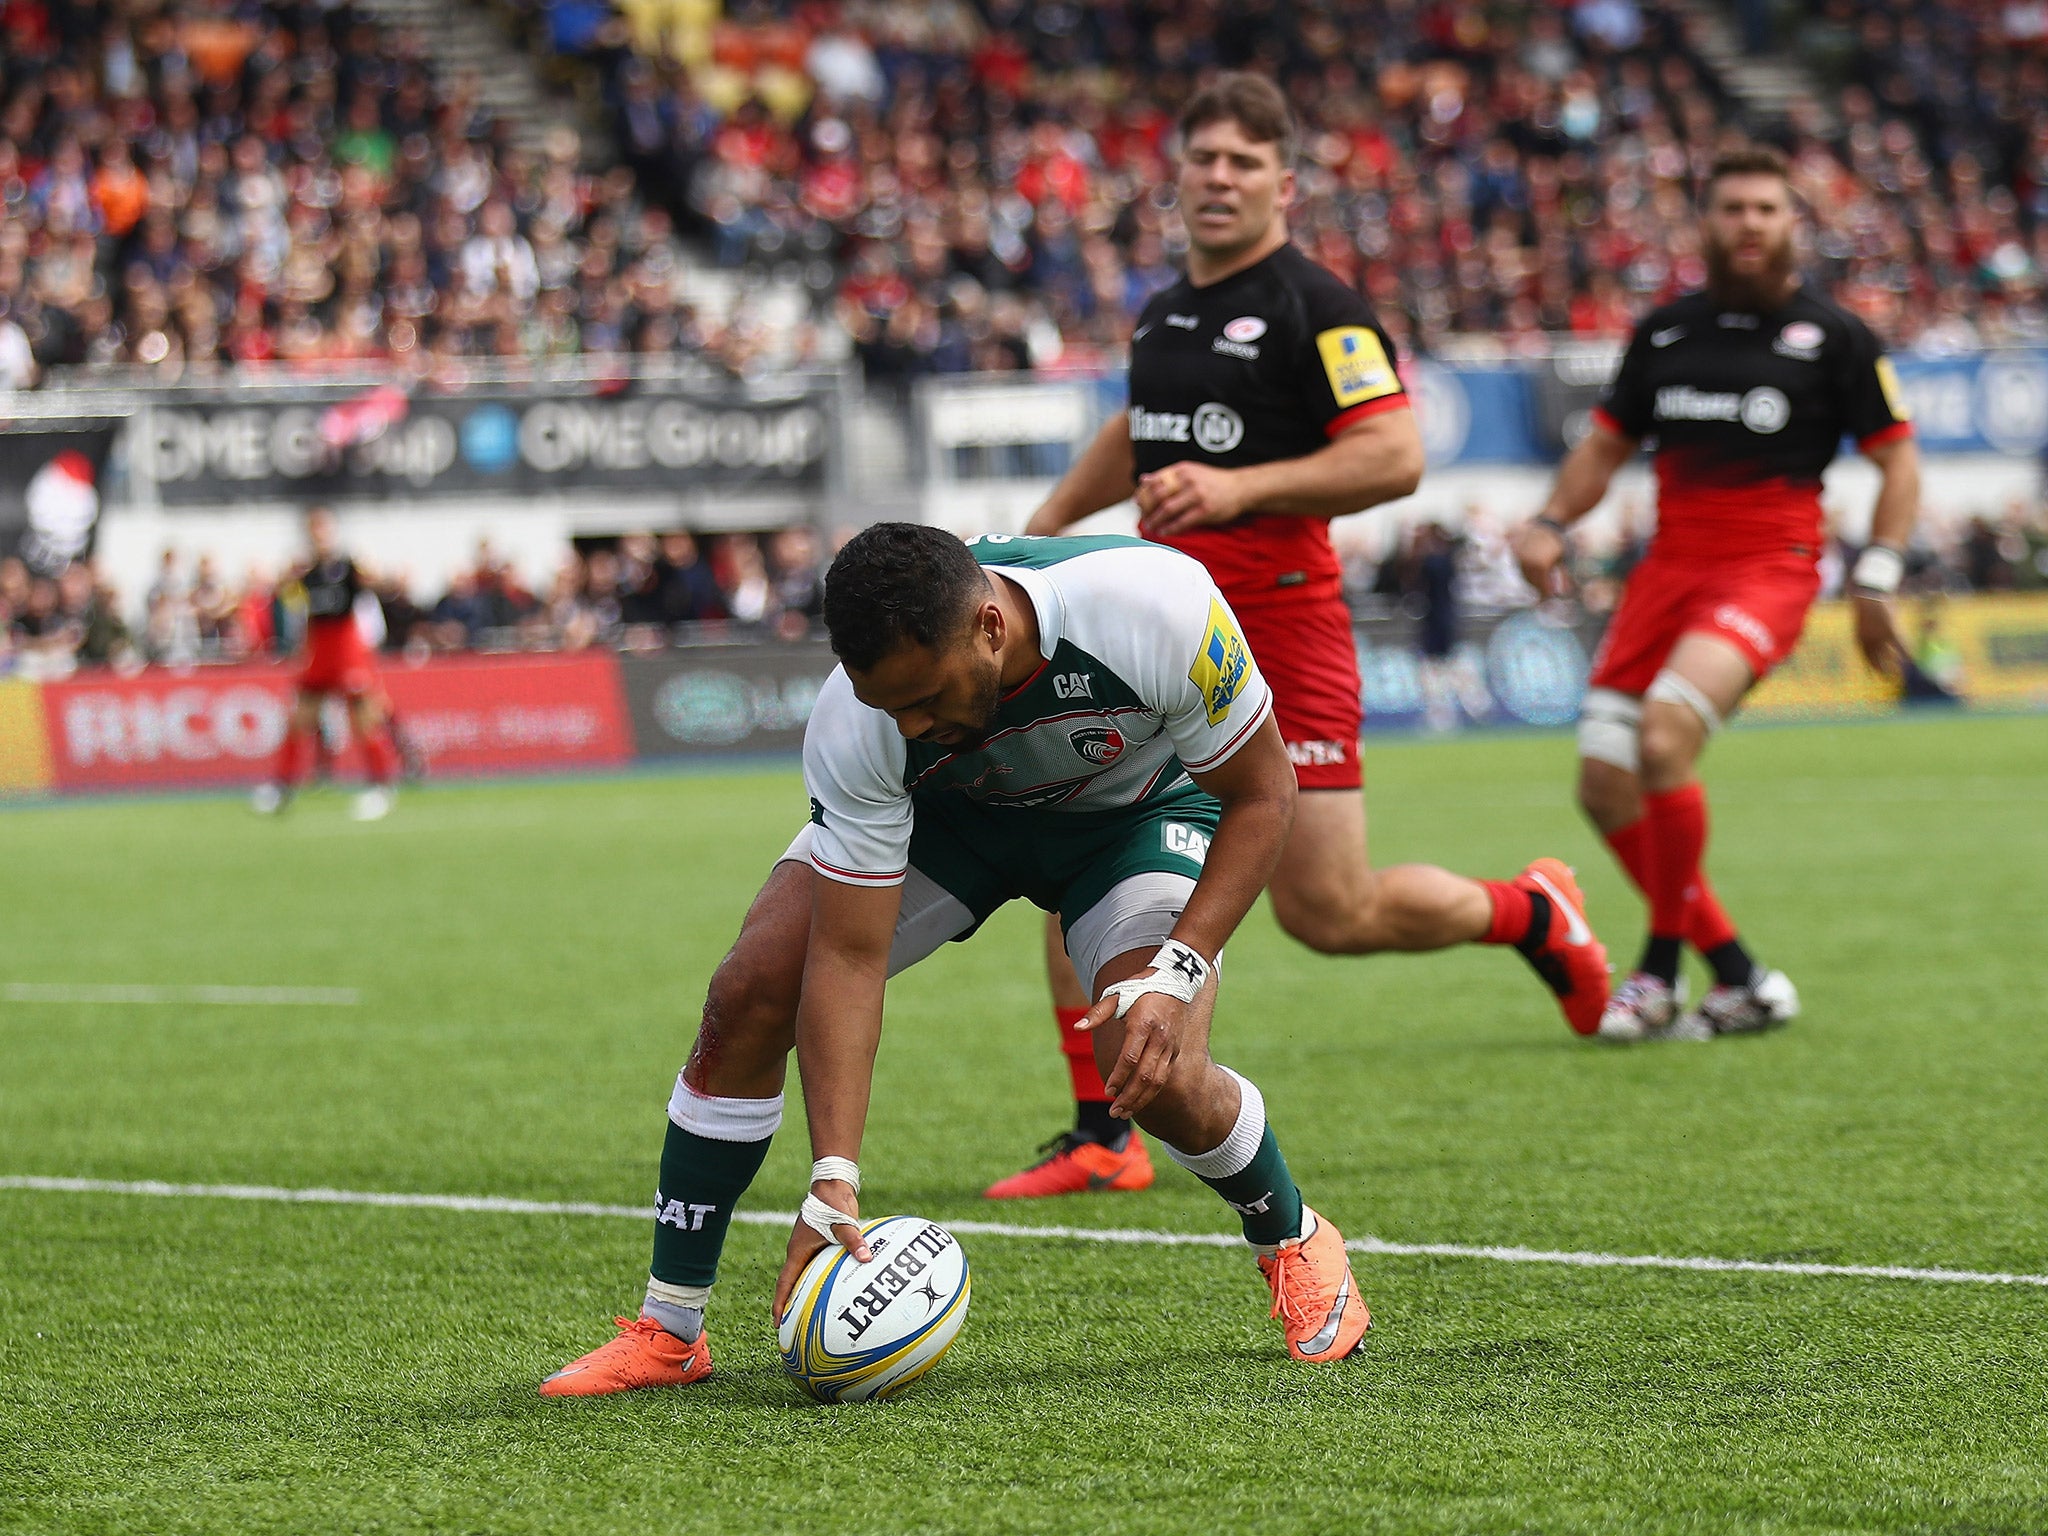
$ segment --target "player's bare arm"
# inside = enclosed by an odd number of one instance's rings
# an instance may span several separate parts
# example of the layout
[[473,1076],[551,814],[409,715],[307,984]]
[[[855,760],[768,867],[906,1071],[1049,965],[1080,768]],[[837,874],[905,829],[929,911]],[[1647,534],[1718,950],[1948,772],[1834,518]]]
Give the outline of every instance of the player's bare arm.
[[1127,410],[1117,412],[1106,421],[1086,449],[1024,526],[1026,535],[1056,535],[1079,520],[1131,497],[1135,472]]
[[[822,878],[814,881],[813,913],[796,1024],[796,1048],[814,1159],[841,1158],[857,1164],[869,1105],[875,1057],[881,1035],[884,993],[889,951],[901,903],[901,886],[868,889]],[[811,1194],[851,1218],[833,1226],[833,1235],[864,1263],[869,1255],[857,1226],[858,1208],[856,1187],[845,1179],[822,1179],[811,1185]],[[774,1315],[779,1319],[796,1278],[810,1258],[827,1245],[822,1234],[800,1216],[794,1227],[774,1296]]]
[[1899,671],[1902,646],[1890,600],[1904,571],[1904,553],[1919,511],[1921,478],[1918,443],[1909,436],[1866,447],[1865,453],[1878,467],[1882,482],[1873,511],[1869,547],[1850,577],[1857,645],[1868,666],[1889,676]]
[[1593,510],[1606,494],[1614,474],[1637,451],[1637,440],[1597,420],[1563,462],[1542,511],[1515,534],[1515,551],[1524,577],[1540,594],[1554,591],[1558,565],[1565,551],[1564,531]]
[[1224,523],[1252,513],[1326,518],[1358,512],[1412,494],[1420,483],[1425,463],[1421,436],[1412,410],[1397,409],[1370,416],[1347,427],[1326,448],[1302,457],[1228,469],[1187,460],[1140,478],[1137,495],[1143,533],[1159,538]]
[[[1190,777],[1220,803],[1220,818],[1200,876],[1171,937],[1194,950],[1211,966],[1271,877],[1293,821],[1297,782],[1276,722],[1269,716],[1244,746],[1218,767]],[[1105,1080],[1115,1117],[1129,1119],[1142,1112],[1164,1085],[1192,1027],[1195,1006],[1159,993],[1144,993],[1124,1013],[1125,1041],[1118,1061]],[[1114,1016],[1120,999],[1113,994],[1097,1003],[1083,1022],[1085,1028],[1096,1028]]]

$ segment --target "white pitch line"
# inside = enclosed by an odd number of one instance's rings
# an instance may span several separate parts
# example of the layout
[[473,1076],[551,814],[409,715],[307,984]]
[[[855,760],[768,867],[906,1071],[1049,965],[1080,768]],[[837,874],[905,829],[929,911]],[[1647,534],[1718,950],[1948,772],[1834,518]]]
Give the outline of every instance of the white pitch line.
[[[1512,1246],[1398,1243],[1370,1237],[1348,1241],[1348,1251],[1371,1256],[1454,1258],[1506,1263],[1775,1275],[2048,1288],[2048,1275],[1886,1265],[1853,1265],[1551,1250]],[[648,1220],[652,1207],[580,1202],[555,1202],[496,1197],[227,1184],[176,1184],[158,1181],[116,1181],[52,1176],[0,1175],[0,1190],[420,1209],[513,1215],[541,1215]],[[955,1234],[1033,1240],[1167,1247],[1239,1248],[1243,1239],[1233,1234],[1029,1225],[960,1220],[944,1223]],[[738,1224],[786,1227],[796,1219],[790,1212],[740,1211],[732,1218]]]
[[363,1000],[357,988],[320,987],[201,985],[177,986],[8,982],[0,985],[0,1001],[16,1003],[87,1004],[158,1004],[356,1006]]

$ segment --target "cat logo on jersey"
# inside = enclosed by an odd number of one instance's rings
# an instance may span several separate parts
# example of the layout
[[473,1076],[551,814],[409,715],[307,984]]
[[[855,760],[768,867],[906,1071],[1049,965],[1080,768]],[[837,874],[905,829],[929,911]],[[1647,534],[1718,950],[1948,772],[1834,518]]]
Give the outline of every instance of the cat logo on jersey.
[[1875,363],[1875,373],[1887,406],[1895,420],[1899,422],[1909,422],[1912,418],[1909,410],[1903,399],[1896,374],[1890,357],[1880,356]]
[[1208,628],[1199,653],[1189,673],[1190,679],[1202,693],[1208,722],[1212,726],[1220,724],[1228,712],[1250,670],[1250,654],[1228,611],[1219,600],[1212,599]]
[[1397,393],[1402,387],[1378,335],[1366,326],[1344,326],[1319,332],[1315,340],[1335,401],[1340,408],[1348,408]]

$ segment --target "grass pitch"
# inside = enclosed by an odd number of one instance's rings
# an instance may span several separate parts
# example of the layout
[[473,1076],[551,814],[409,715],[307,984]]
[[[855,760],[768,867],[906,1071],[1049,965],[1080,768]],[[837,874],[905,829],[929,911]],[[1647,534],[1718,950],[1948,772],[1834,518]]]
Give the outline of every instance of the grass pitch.
[[[766,1308],[784,1233],[737,1227],[712,1315],[718,1377],[700,1389],[543,1403],[538,1377],[600,1340],[640,1294],[649,1228],[634,1220],[0,1191],[0,1530],[44,1532],[566,1531],[2035,1532],[2048,1528],[2048,1290],[1367,1256],[1356,1264],[1377,1325],[1363,1357],[1337,1369],[1289,1364],[1243,1253],[970,1236],[975,1309],[953,1354],[902,1401],[827,1410],[781,1379]],[[2048,1273],[2040,952],[2048,865],[2048,723],[1960,719],[1870,727],[1737,731],[1712,749],[1713,872],[1747,935],[1802,986],[1807,1017],[1775,1037],[1616,1051],[1574,1040],[1515,956],[1495,950],[1346,962],[1306,955],[1257,912],[1231,950],[1216,1051],[1259,1082],[1306,1193],[1354,1238]],[[367,828],[319,793],[275,824],[224,798],[68,805],[0,813],[0,983],[356,987],[355,1007],[0,1001],[0,1174],[419,1191],[640,1205],[650,1197],[667,1093],[709,971],[803,810],[794,774],[778,773],[422,790]],[[1153,1191],[990,1211],[976,1195],[1065,1121],[1064,1081],[1037,972],[1035,915],[1016,908],[894,985],[865,1162],[869,1212],[1221,1233],[1233,1225],[1214,1197],[1165,1161]],[[1569,805],[1570,741],[1552,736],[1373,746],[1374,855],[1500,875],[1547,851],[1576,862],[1617,959],[1632,959],[1641,913]],[[795,1107],[754,1195],[759,1208],[793,1207],[808,1156]]]

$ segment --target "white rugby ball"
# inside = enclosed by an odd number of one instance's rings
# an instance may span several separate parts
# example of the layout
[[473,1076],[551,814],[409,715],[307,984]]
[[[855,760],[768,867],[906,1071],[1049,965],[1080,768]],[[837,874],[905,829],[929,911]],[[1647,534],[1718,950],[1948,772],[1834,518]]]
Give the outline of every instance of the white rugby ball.
[[953,1343],[967,1314],[971,1287],[967,1259],[956,1239],[936,1223],[912,1216],[892,1216],[862,1222],[861,1228],[873,1256],[868,1264],[859,1264],[846,1249],[834,1243],[815,1255],[800,1274],[777,1332],[785,1370],[803,1389],[824,1403],[850,1402],[889,1397],[928,1371]]

